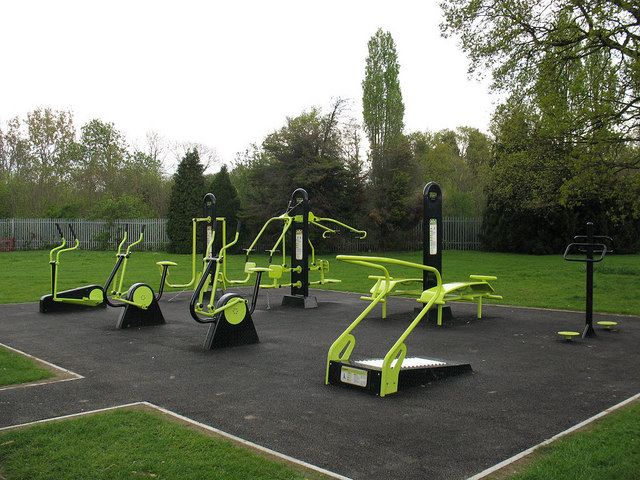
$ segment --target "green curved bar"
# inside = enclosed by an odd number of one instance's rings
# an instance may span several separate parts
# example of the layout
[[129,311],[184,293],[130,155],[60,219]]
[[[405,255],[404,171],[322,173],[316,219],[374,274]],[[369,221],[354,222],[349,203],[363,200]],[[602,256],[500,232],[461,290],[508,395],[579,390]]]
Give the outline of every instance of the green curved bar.
[[326,226],[320,225],[316,222],[329,222],[334,223],[340,226],[360,235],[359,239],[364,239],[367,235],[367,231],[357,229],[344,223],[334,219],[326,217],[317,217],[313,216],[313,221],[311,217],[312,215],[310,213],[310,222],[327,230],[331,230],[334,234],[335,231]]
[[[388,283],[391,279],[388,269],[385,265],[394,265],[413,268],[420,270],[432,272],[436,278],[435,295],[432,296],[412,322],[393,345],[384,357],[382,369],[382,380],[380,397],[397,391],[399,374],[407,349],[404,342],[434,304],[441,299],[444,293],[440,272],[432,267],[416,263],[391,258],[379,257],[344,255],[337,255],[337,259],[349,263],[379,270],[384,274],[384,280]],[[361,322],[385,296],[385,291],[381,290],[363,311],[333,343],[329,349],[327,356],[325,383],[329,384],[329,365],[330,361],[344,362],[348,361],[355,347],[356,340],[352,332]]]

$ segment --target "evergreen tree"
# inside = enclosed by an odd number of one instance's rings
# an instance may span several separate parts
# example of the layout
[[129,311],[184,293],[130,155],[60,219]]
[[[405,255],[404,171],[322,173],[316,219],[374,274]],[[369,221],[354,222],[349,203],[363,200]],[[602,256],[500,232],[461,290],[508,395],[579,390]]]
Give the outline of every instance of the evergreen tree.
[[[216,198],[217,216],[226,218],[227,230],[227,238],[232,240],[236,228],[240,206],[240,201],[237,190],[231,181],[227,166],[223,165],[220,171],[214,175],[210,185],[209,191],[213,193]],[[216,252],[220,247],[220,235],[216,240],[216,244],[213,251]]]
[[191,219],[202,215],[202,200],[206,189],[203,173],[204,167],[200,162],[198,151],[195,149],[188,151],[181,161],[175,174],[169,204],[167,231],[170,240],[169,251],[176,253],[191,253]]

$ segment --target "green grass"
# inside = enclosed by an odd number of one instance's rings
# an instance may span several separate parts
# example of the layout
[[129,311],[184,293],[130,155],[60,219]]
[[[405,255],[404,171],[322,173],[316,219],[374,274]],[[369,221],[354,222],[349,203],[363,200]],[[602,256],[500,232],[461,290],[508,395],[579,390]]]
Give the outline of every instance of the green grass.
[[532,459],[523,461],[521,465],[516,465],[516,473],[507,477],[512,480],[628,480],[640,478],[640,402],[637,401],[607,416],[582,430],[562,438],[536,451]]
[[108,479],[161,479],[198,480],[206,478],[221,480],[250,479],[280,479],[327,478],[314,472],[302,471],[298,467],[273,460],[222,438],[205,434],[187,426],[167,419],[159,413],[130,409],[120,409],[83,417],[37,425],[0,434],[0,472],[9,480],[57,480],[89,478],[93,480]]
[[[584,310],[584,264],[563,261],[560,255],[538,256],[479,252],[445,251],[443,261],[444,281],[464,280],[471,274],[487,274],[499,276],[493,283],[498,293],[504,296],[502,303],[512,305],[577,310]],[[640,255],[612,255],[596,265],[594,303],[594,310],[602,312],[640,315]],[[42,295],[49,292],[49,276],[48,251],[0,253],[0,271],[6,272],[0,287],[0,303],[7,303],[35,301]],[[115,260],[113,252],[93,252],[82,251],[70,253],[63,258],[60,274],[60,289],[70,288],[84,284],[104,282]],[[165,259],[180,263],[174,273],[174,281],[182,283],[190,278],[190,256],[151,252],[134,252],[129,261],[127,276],[131,283],[144,280],[156,289],[160,273],[154,262]],[[372,283],[366,275],[376,272],[335,260],[335,256],[322,256],[330,261],[329,277],[341,279],[343,283],[326,285],[330,289],[361,292],[367,291]],[[387,256],[417,262],[421,260],[421,252],[390,252],[376,255]],[[229,273],[239,278],[244,262],[244,256],[230,256],[229,261]],[[400,274],[415,276],[414,272],[400,270]]]
[[55,376],[50,370],[40,367],[36,362],[31,359],[0,346],[0,386],[4,386],[30,382],[47,379]]

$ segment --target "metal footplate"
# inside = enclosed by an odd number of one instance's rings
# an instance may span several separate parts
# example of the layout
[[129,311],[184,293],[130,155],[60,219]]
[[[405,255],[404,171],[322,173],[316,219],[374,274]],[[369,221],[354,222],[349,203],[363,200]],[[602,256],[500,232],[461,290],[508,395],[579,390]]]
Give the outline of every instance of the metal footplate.
[[[339,385],[365,390],[380,396],[381,387],[383,358],[373,359],[351,360],[346,362],[330,361],[328,380],[330,384]],[[398,390],[414,386],[425,385],[432,381],[447,377],[472,372],[471,364],[465,363],[459,363],[419,357],[407,357],[402,363],[398,379]]]

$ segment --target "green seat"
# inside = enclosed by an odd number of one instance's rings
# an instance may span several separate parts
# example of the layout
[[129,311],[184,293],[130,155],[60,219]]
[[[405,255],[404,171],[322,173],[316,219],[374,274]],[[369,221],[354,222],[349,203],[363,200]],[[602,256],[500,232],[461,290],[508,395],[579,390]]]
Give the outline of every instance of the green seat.
[[160,261],[155,263],[157,264],[155,265],[162,266],[167,266],[167,267],[171,266],[175,266],[179,265],[175,262],[169,261]]
[[270,265],[268,269],[268,274],[269,278],[276,279],[277,279],[281,278],[284,272],[285,268],[281,265]]
[[611,330],[616,326],[618,325],[618,322],[612,321],[598,321],[597,324],[598,325],[604,328],[604,329]]
[[580,336],[580,332],[570,331],[559,331],[558,334],[559,335],[565,339],[565,340],[570,341],[574,338]]

